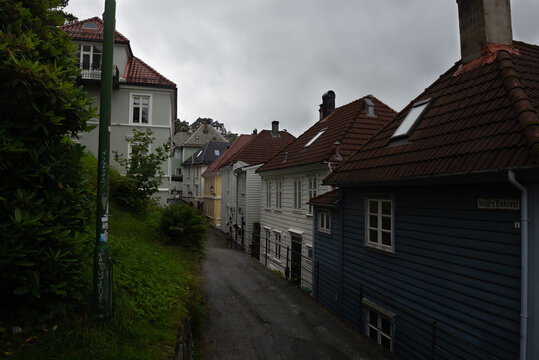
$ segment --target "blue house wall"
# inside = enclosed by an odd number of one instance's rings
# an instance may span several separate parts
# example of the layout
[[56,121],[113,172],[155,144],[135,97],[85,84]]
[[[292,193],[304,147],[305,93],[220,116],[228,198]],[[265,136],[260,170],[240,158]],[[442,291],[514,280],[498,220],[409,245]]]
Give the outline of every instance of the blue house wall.
[[[386,188],[364,190],[351,188],[342,189],[341,209],[334,211],[331,238],[316,232],[315,243],[315,261],[319,262],[317,297],[319,301],[361,330],[365,331],[365,307],[360,296],[395,314],[393,351],[404,359],[431,358],[432,322],[436,321],[437,358],[490,358],[479,349],[483,349],[501,359],[517,359],[519,352],[520,302],[520,231],[516,225],[520,218],[520,210],[486,210],[478,208],[478,199],[520,199],[520,193],[509,183],[487,185],[448,185],[442,186]],[[365,215],[364,206],[366,197],[375,194],[391,195],[394,200],[394,231],[395,253],[388,253],[365,246]],[[342,216],[342,232],[336,229]]]

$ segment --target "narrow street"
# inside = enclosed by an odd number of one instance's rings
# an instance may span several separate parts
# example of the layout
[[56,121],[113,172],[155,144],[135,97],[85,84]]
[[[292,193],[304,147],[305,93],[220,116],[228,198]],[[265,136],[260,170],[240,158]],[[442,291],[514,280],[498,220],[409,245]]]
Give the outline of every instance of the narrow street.
[[346,326],[321,306],[285,280],[278,277],[255,260],[237,250],[226,249],[224,235],[213,228],[209,235],[207,257],[203,264],[203,290],[209,311],[209,315],[203,329],[204,335],[205,358],[209,360],[242,359],[306,359],[366,359],[377,360],[386,359],[371,342]]

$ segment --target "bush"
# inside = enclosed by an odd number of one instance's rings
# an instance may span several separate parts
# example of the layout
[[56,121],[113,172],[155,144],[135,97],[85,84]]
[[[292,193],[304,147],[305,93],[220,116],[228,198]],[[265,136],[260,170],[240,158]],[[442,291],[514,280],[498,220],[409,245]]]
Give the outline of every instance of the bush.
[[203,250],[208,225],[203,215],[195,209],[183,203],[168,205],[163,211],[160,224],[160,231],[161,235],[164,239],[188,248],[193,248],[199,250]]
[[22,1],[0,0],[0,107],[1,111],[0,132],[0,227],[0,319],[22,323],[26,320],[45,320],[83,302],[87,286],[80,267],[88,253],[89,237],[84,235],[91,212],[91,199],[88,193],[86,178],[80,162],[83,152],[81,146],[70,141],[69,137],[87,129],[86,122],[94,113],[86,94],[75,82],[79,71],[74,63],[76,46],[59,27],[64,22],[61,14],[54,9],[60,2],[52,0],[30,0]]

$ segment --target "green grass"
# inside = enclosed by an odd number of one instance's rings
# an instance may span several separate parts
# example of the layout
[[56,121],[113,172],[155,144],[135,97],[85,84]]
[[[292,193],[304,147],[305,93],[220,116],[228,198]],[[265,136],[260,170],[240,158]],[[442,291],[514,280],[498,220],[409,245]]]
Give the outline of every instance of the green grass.
[[[104,324],[100,325],[92,320],[90,308],[79,314],[71,314],[35,334],[19,335],[9,347],[1,350],[0,355],[10,359],[167,359],[172,355],[178,328],[181,321],[189,317],[194,317],[192,323],[199,323],[204,311],[198,287],[196,264],[199,254],[178,247],[162,244],[158,236],[159,208],[151,208],[144,214],[133,214],[116,207],[112,201],[110,210],[109,237],[109,246],[114,265],[114,289],[113,293],[114,317]],[[91,286],[92,267],[93,257],[89,255],[87,267],[89,285]],[[87,159],[87,166],[93,166],[92,161]]]

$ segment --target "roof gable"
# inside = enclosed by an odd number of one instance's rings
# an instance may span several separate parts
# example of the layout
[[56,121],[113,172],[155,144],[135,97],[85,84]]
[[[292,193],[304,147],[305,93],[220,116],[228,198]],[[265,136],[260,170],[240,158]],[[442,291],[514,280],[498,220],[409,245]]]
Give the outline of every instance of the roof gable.
[[[90,18],[61,26],[62,30],[66,32],[71,38],[75,40],[90,41],[103,41],[104,22],[101,18],[97,17]],[[124,44],[129,44],[130,42],[126,37],[117,31],[115,31],[115,43]],[[83,25],[90,23],[96,24],[96,28],[88,28]]]
[[[396,112],[373,96],[367,96],[337,108],[329,115],[316,123],[276,156],[258,170],[259,172],[317,163],[321,163],[325,161],[340,161],[349,157],[369,138],[393,118]],[[370,116],[365,101],[368,97],[374,107],[374,116]]]
[[[516,42],[514,54],[500,50],[490,63],[485,63],[466,72],[459,71],[460,63],[456,64],[399,113],[388,125],[366,143],[364,147],[325,179],[330,184],[343,184],[410,179],[423,177],[469,173],[538,165],[539,151],[539,120],[537,114],[539,99],[539,47]],[[405,142],[391,145],[391,137],[408,113],[413,103],[432,97],[432,103],[420,122]]]
[[213,141],[228,142],[228,140],[221,135],[217,130],[210,125],[207,125],[207,132],[204,132],[204,127],[202,126],[197,129],[184,143],[183,146],[190,147],[200,147],[204,145],[207,141]]
[[267,162],[288,145],[296,138],[294,136],[285,131],[279,131],[279,136],[274,136],[271,130],[263,130],[254,136],[252,140],[227,161],[227,163],[221,165],[221,167],[227,164],[242,161],[249,165],[253,165]]
[[239,151],[253,139],[254,139],[255,135],[248,135],[242,134],[232,143],[228,149],[207,168],[203,175],[210,175],[208,174],[219,172],[219,168],[228,162],[230,158],[236,154]]

